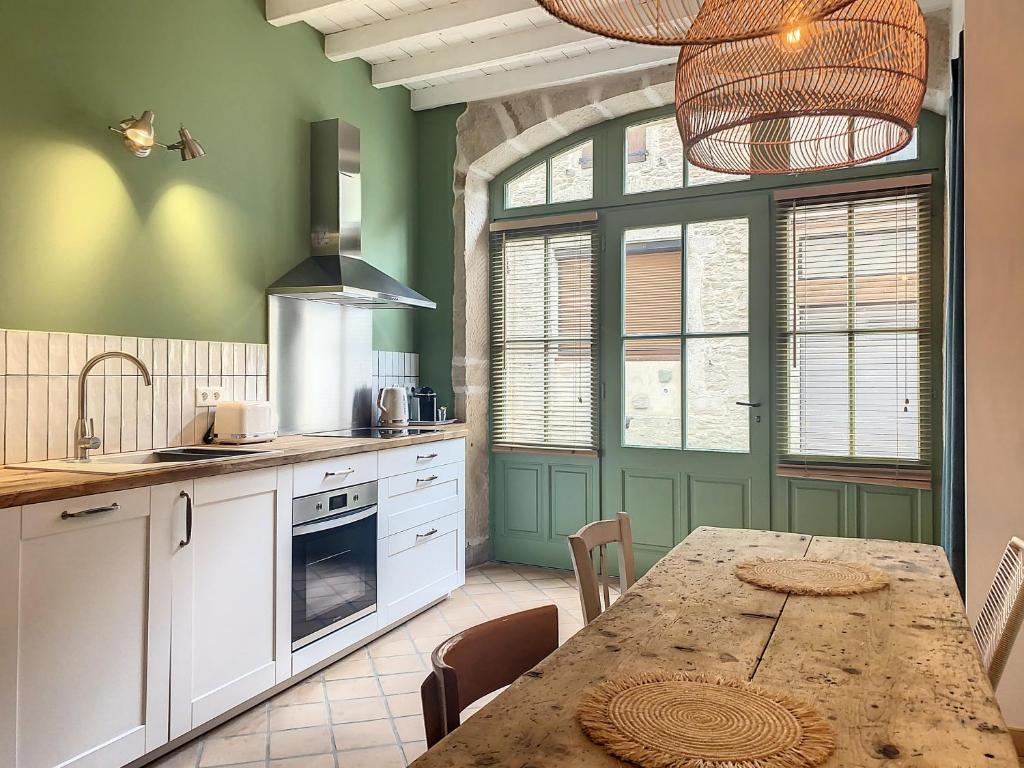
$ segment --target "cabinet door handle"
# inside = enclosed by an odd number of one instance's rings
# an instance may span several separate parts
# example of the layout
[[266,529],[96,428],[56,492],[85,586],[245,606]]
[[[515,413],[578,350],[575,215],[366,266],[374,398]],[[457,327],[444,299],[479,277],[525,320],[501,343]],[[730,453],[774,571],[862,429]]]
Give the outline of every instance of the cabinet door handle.
[[419,478],[415,481],[418,483],[426,483],[434,481],[438,479],[438,477],[436,474],[423,478]]
[[429,531],[424,533],[418,533],[415,538],[418,540],[421,539],[428,538],[436,534],[438,531],[435,527]]
[[65,510],[60,516],[62,520],[66,520],[74,518],[80,518],[98,514],[120,511],[120,505],[115,502],[110,505],[82,510],[75,512],[69,512]]
[[416,458],[418,460],[430,460],[438,457],[438,453],[432,453],[428,454],[422,455],[417,455]]
[[184,547],[189,545],[192,539],[193,519],[193,502],[192,498],[188,492],[184,490],[180,492],[179,497],[186,499],[186,537],[179,542],[179,547]]
[[354,468],[347,468],[336,472],[334,471],[329,471],[325,472],[325,478],[327,477],[342,476],[346,475],[351,474],[355,471]]

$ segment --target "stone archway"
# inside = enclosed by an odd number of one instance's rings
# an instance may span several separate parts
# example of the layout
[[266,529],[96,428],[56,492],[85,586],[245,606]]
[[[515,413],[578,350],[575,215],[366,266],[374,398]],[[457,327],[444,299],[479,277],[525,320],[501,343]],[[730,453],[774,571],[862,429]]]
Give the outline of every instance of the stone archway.
[[[519,160],[572,133],[607,120],[672,103],[674,96],[674,65],[621,74],[496,100],[469,104],[457,123],[453,218],[455,236],[452,379],[457,417],[470,425],[471,433],[467,443],[466,489],[467,565],[482,562],[489,558],[489,343],[488,292],[489,268],[488,238],[490,181]],[[949,12],[945,11],[926,16],[929,34],[929,79],[925,107],[944,115],[949,96]]]
[[572,133],[616,117],[669,104],[673,98],[674,67],[668,66],[641,72],[616,75],[584,83],[520,95],[501,100],[470,104],[458,121],[454,185],[455,273],[454,277],[452,378],[457,416],[470,424],[466,471],[467,565],[485,561],[489,556],[489,338],[488,297],[489,264],[488,227],[490,219],[489,182],[519,160]]

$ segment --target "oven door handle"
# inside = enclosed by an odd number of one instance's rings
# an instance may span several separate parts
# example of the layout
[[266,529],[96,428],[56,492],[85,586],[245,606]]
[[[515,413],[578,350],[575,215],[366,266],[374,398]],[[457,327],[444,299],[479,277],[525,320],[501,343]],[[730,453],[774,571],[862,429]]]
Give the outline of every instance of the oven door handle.
[[377,514],[377,506],[373,505],[351,513],[331,518],[293,526],[292,531],[293,538],[330,529],[343,527],[349,524],[363,520]]

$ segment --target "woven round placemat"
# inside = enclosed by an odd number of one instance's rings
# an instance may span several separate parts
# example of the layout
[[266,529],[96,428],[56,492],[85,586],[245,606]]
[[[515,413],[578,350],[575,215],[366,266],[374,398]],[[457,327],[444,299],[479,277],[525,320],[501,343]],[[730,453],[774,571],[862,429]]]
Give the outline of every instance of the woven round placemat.
[[788,696],[745,682],[694,673],[642,673],[600,684],[585,693],[577,715],[587,737],[617,757],[647,768],[813,768],[826,760],[836,747],[831,726],[807,705]]
[[759,559],[739,563],[735,569],[736,576],[743,581],[778,592],[802,595],[849,595],[877,591],[889,585],[889,576],[876,568],[860,563],[810,559]]

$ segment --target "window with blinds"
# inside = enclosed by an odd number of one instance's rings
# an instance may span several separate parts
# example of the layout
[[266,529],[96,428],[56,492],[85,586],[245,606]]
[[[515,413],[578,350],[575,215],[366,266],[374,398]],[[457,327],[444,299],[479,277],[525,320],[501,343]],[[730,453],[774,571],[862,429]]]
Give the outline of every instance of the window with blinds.
[[887,183],[888,188],[777,201],[778,348],[777,374],[778,452],[782,466],[811,464],[869,466],[914,473],[930,466],[932,447],[932,380],[930,193],[927,176]]
[[493,445],[508,447],[596,450],[598,445],[597,300],[597,214],[578,216],[552,217],[525,222],[506,222],[491,225],[491,404]]

